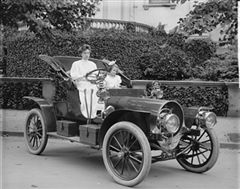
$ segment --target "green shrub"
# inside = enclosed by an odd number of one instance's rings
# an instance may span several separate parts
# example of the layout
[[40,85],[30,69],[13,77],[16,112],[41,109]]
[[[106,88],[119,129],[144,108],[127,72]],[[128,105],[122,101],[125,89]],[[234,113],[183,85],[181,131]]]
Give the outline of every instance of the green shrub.
[[164,95],[163,98],[169,100],[174,100],[178,101],[181,105],[188,107],[195,106],[204,106],[213,107],[213,112],[214,112],[219,116],[225,116],[227,115],[228,107],[228,94],[227,87],[218,88],[216,87],[202,87],[204,88],[198,87],[177,87],[163,86]]
[[[153,49],[151,48],[140,57],[139,62],[140,68],[142,72],[144,72],[144,70],[146,75],[141,79],[165,80],[180,80],[185,79],[190,77],[189,72],[190,74],[190,64],[189,59],[185,53],[181,50],[173,48],[169,46],[165,46],[167,47],[162,47],[157,49]],[[145,71],[147,70],[151,70],[149,71]]]
[[167,35],[168,35],[165,30],[165,25],[160,22],[157,27],[154,28],[153,26],[149,31],[150,34],[154,37],[162,37],[166,39],[167,39]]
[[186,42],[183,47],[184,51],[188,54],[188,56],[192,58],[192,65],[193,67],[197,65],[199,65],[205,61],[209,59],[213,56],[216,51],[216,44],[211,41],[212,40],[206,39],[191,39]]
[[238,68],[238,61],[237,52],[231,51],[227,51],[227,52],[220,54],[218,54],[208,60],[207,60],[200,66],[195,67],[193,70],[195,77],[197,77],[203,80],[220,81],[238,81],[238,73],[239,75]]
[[[100,59],[105,58],[112,60],[116,60],[120,67],[130,79],[142,79],[147,77],[143,74],[149,64],[155,71],[147,76],[148,79],[162,79],[166,80],[183,79],[198,77],[199,75],[195,68],[197,66],[201,66],[200,62],[207,60],[213,53],[215,51],[214,44],[205,40],[192,40],[185,43],[185,39],[183,35],[177,34],[171,34],[167,36],[164,34],[153,37],[150,35],[142,33],[130,33],[125,31],[107,30],[88,30],[87,32],[69,33],[54,31],[55,37],[52,41],[44,40],[36,38],[33,34],[27,32],[24,34],[17,34],[13,37],[8,37],[4,42],[8,49],[8,55],[7,76],[13,77],[17,76],[22,77],[49,77],[49,68],[47,64],[37,58],[39,54],[58,55],[79,56],[78,49],[82,44],[87,43],[92,46],[92,57]],[[205,70],[197,69],[202,72],[201,79],[208,80],[210,78],[207,74],[205,79],[204,77]],[[228,71],[226,74],[229,75]]]
[[29,109],[33,105],[31,101],[27,100],[24,100],[23,97],[26,96],[42,97],[42,89],[41,82],[27,83],[29,82],[24,83],[20,82],[5,82],[0,85],[1,96],[0,101],[0,108],[7,109]]
[[21,77],[49,77],[49,66],[38,58],[39,54],[57,55],[80,56],[77,51],[82,44],[87,43],[92,46],[92,57],[100,59],[105,58],[112,60],[116,60],[120,67],[129,78],[136,79],[141,78],[143,73],[141,71],[138,64],[139,57],[142,55],[146,48],[162,44],[162,40],[160,38],[156,40],[145,34],[141,34],[113,31],[92,31],[87,34],[83,33],[75,34],[56,32],[55,35],[54,43],[46,40],[41,40],[27,33],[25,36],[19,36],[5,42],[8,48],[8,55],[7,76],[14,77],[18,76]]
[[179,49],[182,49],[183,51],[186,42],[184,41],[186,41],[186,37],[182,34],[175,33],[173,34],[169,34],[168,38],[167,39],[167,44],[172,47]]
[[127,23],[124,28],[124,30],[128,31],[129,32],[136,32],[136,28],[134,24],[132,23]]

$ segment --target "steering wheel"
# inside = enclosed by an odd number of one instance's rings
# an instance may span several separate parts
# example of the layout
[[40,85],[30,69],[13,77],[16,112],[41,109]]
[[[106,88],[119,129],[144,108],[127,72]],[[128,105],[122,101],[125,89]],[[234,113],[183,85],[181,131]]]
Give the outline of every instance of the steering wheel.
[[105,68],[98,68],[96,69],[91,71],[87,73],[85,77],[87,81],[88,81],[95,84],[99,82],[104,80],[107,74],[107,72]]

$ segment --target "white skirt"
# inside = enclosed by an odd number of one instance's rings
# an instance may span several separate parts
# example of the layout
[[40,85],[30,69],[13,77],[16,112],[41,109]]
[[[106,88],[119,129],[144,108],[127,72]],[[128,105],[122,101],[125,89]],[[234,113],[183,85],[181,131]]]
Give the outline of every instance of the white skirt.
[[99,103],[98,104],[99,96],[98,98],[96,94],[98,90],[99,89],[95,86],[97,85],[92,84],[89,82],[83,81],[85,82],[81,82],[81,88],[78,88],[80,101],[81,102],[80,107],[81,112],[85,118],[93,119],[94,118],[97,116],[97,111],[103,111],[105,107],[105,104]]

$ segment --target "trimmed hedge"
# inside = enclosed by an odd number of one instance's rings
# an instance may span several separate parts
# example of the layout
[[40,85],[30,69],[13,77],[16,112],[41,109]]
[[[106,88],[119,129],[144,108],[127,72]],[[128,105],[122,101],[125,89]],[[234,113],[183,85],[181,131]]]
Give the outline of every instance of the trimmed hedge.
[[[187,107],[194,106],[209,106],[213,107],[213,111],[219,116],[226,116],[228,109],[228,94],[227,87],[221,87],[223,88],[215,87],[172,87],[163,85],[162,88],[164,92],[163,99],[170,100],[174,100],[178,101],[182,105]],[[29,96],[42,97],[42,87],[40,82],[28,83],[20,83],[22,82],[15,83],[9,82],[11,83],[5,83],[2,85],[0,85],[0,91],[3,91],[2,97],[4,97],[0,99],[0,108],[7,109],[18,109],[20,110],[25,109],[29,109],[34,106],[30,101],[21,99],[24,96]],[[66,88],[62,85],[57,85],[56,89],[57,93],[54,100],[59,101],[65,99],[66,95],[65,90]]]
[[7,76],[12,77],[12,76],[27,77],[49,77],[49,66],[38,58],[38,54],[58,55],[79,56],[78,49],[82,44],[87,43],[92,46],[92,57],[100,59],[104,58],[117,61],[120,67],[124,71],[127,76],[133,79],[137,79],[143,77],[137,61],[147,47],[156,46],[164,42],[160,39],[156,40],[145,34],[141,34],[140,38],[137,34],[132,34],[125,32],[114,32],[108,31],[102,32],[89,32],[86,36],[84,33],[76,34],[57,33],[54,42],[46,41],[35,38],[33,35],[25,36],[24,35],[10,41],[6,41],[9,50],[8,57]]
[[5,82],[0,85],[1,96],[0,101],[0,108],[5,109],[28,109],[32,107],[33,105],[34,104],[30,101],[22,98],[25,96],[43,97],[42,96],[42,87],[41,82],[26,83],[16,82]]
[[171,100],[175,100],[179,102],[182,106],[183,105],[187,107],[196,106],[202,106],[213,107],[213,112],[214,112],[219,116],[227,116],[228,106],[228,92],[227,87],[217,88],[219,87],[176,87],[162,86],[164,93],[163,99]]
[[[151,36],[147,34],[137,33],[129,33],[124,31],[106,30],[90,30],[85,33],[81,32],[77,33],[65,33],[54,30],[55,38],[50,41],[39,39],[29,32],[16,34],[15,36],[9,36],[3,40],[8,49],[7,77],[54,77],[56,82],[57,90],[56,100],[60,100],[66,97],[65,92],[66,88],[60,83],[60,79],[53,74],[49,66],[38,58],[38,54],[47,54],[51,56],[58,55],[75,56],[79,56],[78,49],[84,42],[92,46],[92,57],[100,59],[105,58],[111,60],[117,60],[117,63],[127,76],[132,79],[147,79],[178,80],[191,78],[193,71],[191,65],[195,55],[198,60],[203,60],[202,54],[196,55],[192,52],[194,51],[192,44],[185,43],[184,36],[178,35],[157,35]],[[199,105],[201,106],[210,104],[215,108],[218,115],[225,115],[227,110],[227,93],[223,91],[217,92],[214,88],[205,90],[200,88],[198,89],[184,89],[178,90],[171,88],[166,91],[167,97],[173,99],[178,99],[181,104],[186,106]],[[17,95],[18,91],[15,90],[17,84],[5,84],[0,86],[3,93],[3,99],[1,99],[1,108],[8,108],[21,109],[26,106],[21,99],[21,95]],[[19,90],[22,95],[42,96],[39,90],[39,86],[33,85],[33,87],[24,84]],[[149,66],[152,70],[146,76],[144,72]],[[207,47],[208,43],[204,43],[203,47]],[[210,56],[213,51],[207,54]],[[201,44],[198,40],[200,49]],[[186,52],[182,51],[186,48]]]

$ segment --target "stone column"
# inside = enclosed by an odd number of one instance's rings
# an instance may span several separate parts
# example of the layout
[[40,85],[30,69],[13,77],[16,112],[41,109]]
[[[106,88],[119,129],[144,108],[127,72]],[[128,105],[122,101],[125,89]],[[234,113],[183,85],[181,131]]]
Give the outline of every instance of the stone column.
[[228,117],[240,117],[240,88],[239,83],[235,82],[228,82],[230,83],[226,83],[226,85],[228,88],[228,92],[229,108],[227,114]]

